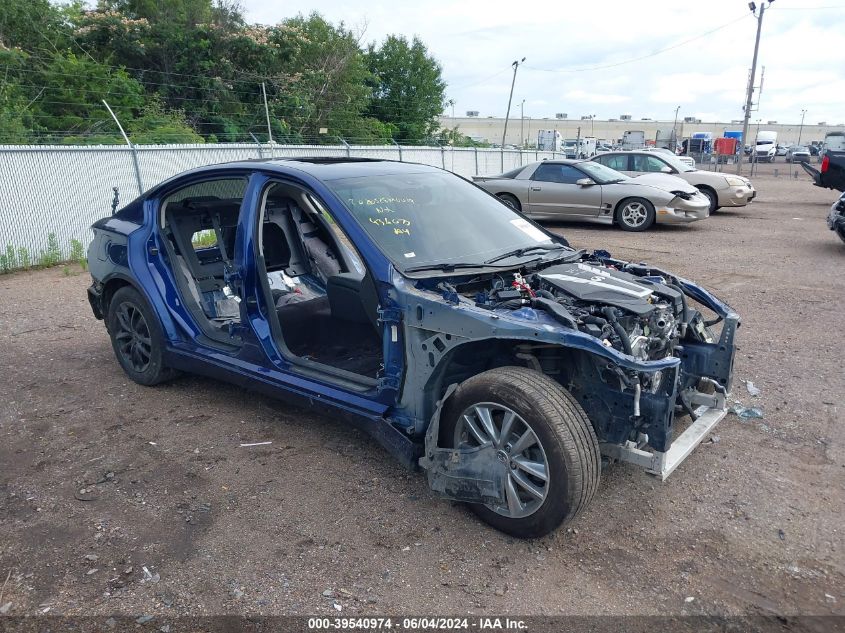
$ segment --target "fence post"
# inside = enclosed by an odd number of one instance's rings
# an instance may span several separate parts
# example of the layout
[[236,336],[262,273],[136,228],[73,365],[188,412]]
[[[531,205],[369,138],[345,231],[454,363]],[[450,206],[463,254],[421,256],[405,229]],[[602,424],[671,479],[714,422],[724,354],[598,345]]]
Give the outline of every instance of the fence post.
[[347,157],[351,157],[351,147],[342,137],[338,137],[341,142],[342,142],[346,149],[346,151]]
[[391,137],[391,141],[398,149],[399,157],[399,161],[403,163],[403,157],[402,148],[400,144],[393,139]]
[[444,170],[446,169],[445,164],[445,150],[442,144],[438,141],[436,141],[440,149],[441,153],[441,165]]
[[260,142],[255,135],[251,132],[249,132],[250,135],[255,142],[258,148],[258,155],[259,159],[263,159],[263,150],[262,146]]
[[130,141],[116,116],[106,101],[102,100],[107,109],[116,123],[124,139],[130,150],[134,168],[139,195],[143,194],[144,190],[142,184],[139,163],[137,155],[137,148]]
[[479,175],[478,154],[478,147],[474,145],[474,151],[475,171],[475,175]]

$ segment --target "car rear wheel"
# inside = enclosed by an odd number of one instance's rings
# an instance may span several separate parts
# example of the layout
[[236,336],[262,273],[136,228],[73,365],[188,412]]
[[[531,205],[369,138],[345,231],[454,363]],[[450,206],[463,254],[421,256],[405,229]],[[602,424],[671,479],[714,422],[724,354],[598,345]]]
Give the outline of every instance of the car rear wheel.
[[163,361],[164,340],[158,320],[144,298],[132,287],[126,286],[117,290],[109,302],[107,319],[108,329],[114,351],[118,361],[126,373],[134,382],[148,386],[154,385],[172,378],[177,374],[174,370],[165,366]]
[[548,534],[583,510],[594,496],[600,478],[600,452],[594,430],[580,405],[564,388],[544,374],[522,367],[503,367],[479,374],[463,382],[447,403],[443,413],[442,445],[471,448],[492,443],[496,450],[491,468],[504,470],[506,503],[499,505],[470,504],[471,509],[484,521],[499,530],[520,538],[536,538]]
[[718,209],[718,197],[714,191],[705,187],[698,187],[699,191],[705,195],[708,199],[709,203],[709,213],[711,214],[715,213]]
[[499,194],[496,196],[503,202],[517,211],[521,211],[521,205],[518,199],[514,196],[510,194],[505,193]]
[[617,208],[616,217],[616,221],[623,230],[636,232],[645,230],[651,227],[655,220],[655,209],[651,202],[643,198],[631,198],[622,201]]

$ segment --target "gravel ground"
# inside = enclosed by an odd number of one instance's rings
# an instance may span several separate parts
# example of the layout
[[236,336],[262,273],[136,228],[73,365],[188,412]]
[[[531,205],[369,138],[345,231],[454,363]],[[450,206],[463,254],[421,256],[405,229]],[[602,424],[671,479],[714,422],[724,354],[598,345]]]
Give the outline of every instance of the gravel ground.
[[[635,234],[589,225],[556,226],[576,247],[604,247],[618,257],[651,262],[702,282],[742,313],[734,398],[765,409],[764,420],[744,421],[730,415],[664,484],[626,464],[606,469],[594,503],[569,528],[537,541],[516,541],[485,526],[463,507],[434,498],[421,475],[403,470],[369,438],[339,421],[206,379],[187,377],[153,389],[131,384],[115,362],[103,324],[93,319],[85,297],[88,274],[65,274],[61,268],[0,277],[0,340],[5,378],[0,384],[0,574],[0,606],[11,616],[45,612],[73,615],[339,614],[522,614],[667,614],[748,615],[845,614],[843,499],[845,448],[841,433],[845,296],[845,249],[823,221],[835,194],[812,187],[805,179],[759,177],[759,199],[745,209],[722,211],[702,223]],[[752,380],[763,395],[749,397],[742,380]],[[263,441],[271,445],[243,448],[240,443]]]

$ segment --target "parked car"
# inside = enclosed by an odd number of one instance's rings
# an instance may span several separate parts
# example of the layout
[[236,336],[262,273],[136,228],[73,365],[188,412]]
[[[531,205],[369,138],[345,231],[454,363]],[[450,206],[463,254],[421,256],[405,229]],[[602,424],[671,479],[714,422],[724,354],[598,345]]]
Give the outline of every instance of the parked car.
[[690,156],[679,156],[667,148],[645,148],[640,151],[648,151],[655,152],[673,157],[677,160],[685,164],[690,167],[695,168],[696,164],[694,158]]
[[837,234],[842,241],[845,242],[845,192],[832,206],[829,214],[827,220],[828,227]]
[[787,155],[789,146],[785,144],[777,144],[776,149],[776,155],[779,156],[785,156]]
[[826,150],[822,158],[821,163],[818,169],[809,164],[809,162],[802,162],[801,166],[812,178],[816,186],[845,191],[845,151]]
[[785,157],[786,163],[803,162],[809,162],[812,154],[807,146],[791,145],[787,150]]
[[708,201],[697,190],[681,180],[659,173],[643,179],[632,179],[623,174],[590,161],[557,160],[536,162],[501,175],[472,177],[477,184],[527,216],[540,220],[575,220],[617,225],[626,231],[644,231],[656,223],[687,223],[708,217]]
[[663,173],[675,175],[695,187],[707,197],[711,214],[721,207],[740,207],[748,204],[756,197],[756,192],[750,181],[745,177],[701,170],[690,167],[675,157],[664,154],[649,153],[640,151],[600,154],[591,160],[631,176],[654,173]]
[[764,130],[756,132],[755,141],[755,145],[753,153],[750,160],[758,162],[774,162],[778,154],[777,135],[777,131]]
[[[430,487],[444,497],[469,503],[478,516],[498,529],[520,537],[543,536],[584,509],[596,492],[604,459],[630,461],[665,479],[725,414],[726,395],[731,387],[738,314],[697,284],[656,267],[613,259],[608,252],[578,250],[463,178],[430,166],[367,159],[318,158],[246,161],[198,168],[159,184],[113,215],[96,222],[88,254],[92,281],[87,295],[95,316],[105,322],[118,363],[134,382],[150,386],[175,377],[178,371],[209,375],[250,389],[320,407],[364,429],[407,466],[424,468]],[[676,431],[676,406],[695,420],[684,432]]]

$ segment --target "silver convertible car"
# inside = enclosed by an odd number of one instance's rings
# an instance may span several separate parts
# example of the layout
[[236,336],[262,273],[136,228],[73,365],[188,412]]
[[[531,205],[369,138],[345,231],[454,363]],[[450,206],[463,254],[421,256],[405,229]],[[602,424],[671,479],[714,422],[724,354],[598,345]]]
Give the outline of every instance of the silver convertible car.
[[540,220],[576,220],[618,225],[626,231],[643,231],[656,223],[686,223],[709,217],[709,200],[692,185],[676,177],[663,174],[649,174],[634,179],[596,162],[571,160],[557,160],[532,163],[497,176],[474,176],[474,182],[506,203],[530,217]]

